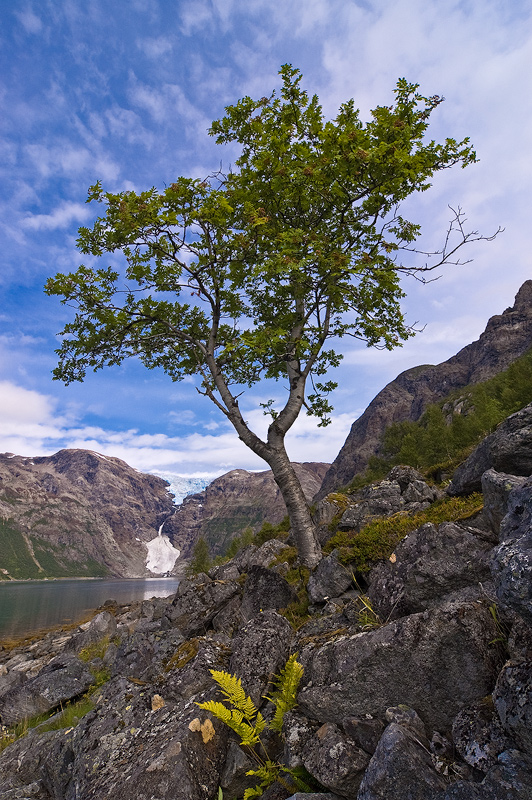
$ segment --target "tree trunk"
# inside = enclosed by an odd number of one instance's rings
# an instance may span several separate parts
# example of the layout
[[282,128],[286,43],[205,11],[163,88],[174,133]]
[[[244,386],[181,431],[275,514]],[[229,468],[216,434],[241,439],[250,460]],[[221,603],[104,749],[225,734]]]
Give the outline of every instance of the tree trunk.
[[314,523],[312,519],[308,502],[304,494],[299,480],[284,448],[276,448],[274,452],[270,452],[267,461],[272,470],[275,481],[282,495],[285,502],[293,534],[301,563],[310,569],[314,569],[322,557],[321,548],[318,540]]

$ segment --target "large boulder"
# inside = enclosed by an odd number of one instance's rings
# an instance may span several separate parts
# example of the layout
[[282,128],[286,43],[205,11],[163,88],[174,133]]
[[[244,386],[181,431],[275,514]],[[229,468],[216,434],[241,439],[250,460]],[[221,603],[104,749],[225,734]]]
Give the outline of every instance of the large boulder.
[[290,644],[293,634],[292,628],[286,619],[272,610],[268,610],[259,614],[242,627],[233,639],[232,644],[232,653],[229,666],[229,672],[241,678],[244,689],[256,704],[260,705],[262,697],[269,683],[285,664],[290,652]]
[[382,562],[371,571],[368,593],[374,609],[383,621],[432,608],[446,596],[471,587],[473,595],[478,595],[478,584],[490,580],[489,556],[492,545],[483,538],[482,532],[448,521],[438,526],[428,523],[411,533],[396,546],[393,559]]
[[278,610],[284,608],[297,599],[295,591],[284,578],[271,570],[260,566],[253,566],[248,571],[240,612],[244,620],[250,620],[262,611],[271,610]]
[[0,697],[0,719],[4,725],[14,725],[30,718],[47,712],[59,707],[63,703],[84,694],[93,683],[94,679],[86,664],[73,655],[63,654],[51,660],[49,664],[41,670],[36,678],[30,679],[8,691]]
[[420,742],[419,737],[406,727],[392,722],[387,726],[365,773],[356,800],[425,800],[446,787],[446,779],[436,771],[432,762],[430,751]]
[[501,544],[493,553],[491,567],[498,598],[504,606],[508,606],[518,613],[528,624],[532,627],[532,479],[529,479],[520,487],[513,490],[508,497],[508,512],[502,521],[500,529]]
[[324,602],[330,598],[337,597],[347,590],[353,584],[353,576],[350,570],[340,563],[338,559],[338,553],[335,549],[330,555],[322,559],[313,573],[310,575],[308,583],[308,591],[309,599],[314,603]]
[[451,483],[447,490],[449,494],[456,495],[466,494],[476,491],[481,491],[481,482],[482,476],[488,469],[519,476],[529,476],[532,472],[532,403],[516,413],[511,415],[498,427],[496,431],[484,439],[459,468],[455,472]]
[[450,603],[428,612],[414,614],[367,632],[344,636],[315,648],[311,645],[301,653],[300,659],[305,666],[304,685],[298,696],[300,711],[316,721],[341,722],[343,718],[370,715],[382,718],[387,707],[406,704],[416,709],[428,728],[443,731],[450,729],[453,720],[460,710],[473,701],[485,696],[492,690],[496,676],[495,653],[491,643],[495,635],[492,617],[483,603]]
[[211,579],[203,574],[195,580],[184,582],[184,586],[179,586],[178,591],[171,605],[167,607],[163,620],[163,627],[177,627],[187,637],[206,632],[214,618],[222,609],[240,590],[239,584],[234,581],[225,582]]
[[[123,679],[116,679],[107,684],[98,701],[96,709],[84,718],[76,728],[63,732],[50,749],[46,763],[41,771],[43,781],[52,798],[64,800],[99,800],[110,797],[120,800],[145,800],[150,797],[159,800],[211,800],[219,784],[227,740],[227,728],[191,703],[155,702],[146,690]],[[199,703],[214,697],[210,690],[195,697]]]

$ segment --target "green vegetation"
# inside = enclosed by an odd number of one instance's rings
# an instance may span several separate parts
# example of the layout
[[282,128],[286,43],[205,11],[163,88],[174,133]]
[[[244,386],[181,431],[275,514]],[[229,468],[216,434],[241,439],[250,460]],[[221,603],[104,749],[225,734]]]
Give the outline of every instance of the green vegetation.
[[106,577],[109,573],[108,568],[94,559],[79,551],[79,560],[66,559],[63,554],[65,548],[33,535],[31,539],[35,555],[41,565],[46,576],[58,578],[63,577]]
[[383,478],[395,464],[403,464],[412,466],[435,478],[443,472],[452,472],[478,443],[509,415],[519,410],[532,401],[532,351],[529,351],[511,364],[508,368],[487,381],[454,391],[437,403],[430,405],[420,419],[415,422],[407,421],[395,423],[387,428],[382,437],[382,457],[372,457],[365,472],[354,479],[346,490],[353,491],[367,484]]
[[23,535],[16,525],[14,521],[10,519],[0,519],[0,568],[6,570],[13,579],[41,578],[46,577],[45,573],[39,569],[29,550],[27,543]]
[[483,506],[482,494],[475,493],[467,497],[450,497],[437,501],[425,510],[411,515],[399,512],[390,517],[377,519],[364,526],[360,532],[337,532],[327,543],[323,551],[330,553],[336,547],[339,551],[339,558],[342,563],[349,564],[356,574],[366,574],[376,562],[382,559],[389,558],[397,544],[409,533],[424,524],[430,522],[437,525],[445,521],[455,521],[467,519],[479,512]]
[[260,797],[265,789],[277,780],[290,791],[311,792],[312,788],[307,781],[310,777],[305,771],[292,769],[271,760],[261,736],[266,729],[280,735],[285,713],[295,707],[297,690],[304,670],[297,660],[297,654],[292,654],[274,684],[271,697],[266,697],[274,706],[275,710],[272,718],[267,722],[258,710],[250,697],[246,695],[239,678],[226,672],[211,670],[211,674],[221,690],[225,702],[211,701],[196,704],[202,709],[208,711],[238,734],[241,743],[258,763],[258,769],[248,771],[247,775],[258,780],[258,784],[245,790],[244,800]]

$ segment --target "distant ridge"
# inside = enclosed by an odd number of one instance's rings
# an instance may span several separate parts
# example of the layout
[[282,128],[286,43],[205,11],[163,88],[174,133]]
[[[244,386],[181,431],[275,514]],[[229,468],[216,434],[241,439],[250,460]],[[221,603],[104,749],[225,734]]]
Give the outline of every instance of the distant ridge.
[[422,365],[403,372],[380,392],[369,405],[363,415],[354,422],[345,443],[327,473],[315,500],[321,499],[333,490],[346,485],[358,474],[365,470],[371,456],[379,454],[379,447],[384,430],[394,422],[419,419],[428,405],[444,397],[453,390],[484,381],[502,371],[532,347],[532,280],[528,280],[521,287],[516,296],[514,305],[503,312],[490,318],[484,331],[478,340],[466,346],[454,356],[439,365]]

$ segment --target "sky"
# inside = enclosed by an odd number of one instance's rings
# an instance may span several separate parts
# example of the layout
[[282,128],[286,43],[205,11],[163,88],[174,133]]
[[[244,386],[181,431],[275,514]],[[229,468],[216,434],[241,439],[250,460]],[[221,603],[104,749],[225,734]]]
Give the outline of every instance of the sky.
[[[334,422],[324,429],[303,414],[286,439],[293,461],[333,461],[354,421],[383,386],[408,367],[444,361],[481,334],[489,317],[511,306],[521,284],[531,276],[532,5],[524,0],[263,0],[44,0],[35,2],[0,0],[0,450],[27,456],[49,455],[62,448],[87,448],[123,459],[139,470],[173,472],[187,476],[215,476],[234,468],[261,470],[267,466],[242,445],[217,408],[197,393],[193,377],[179,384],[132,361],[88,375],[84,383],[67,386],[52,380],[60,331],[72,313],[42,291],[47,277],[76,269],[83,260],[76,248],[78,226],[91,224],[98,213],[86,200],[88,187],[99,179],[108,191],[162,189],[180,175],[202,178],[235,157],[206,134],[210,123],[246,94],[259,99],[280,86],[279,67],[288,62],[302,70],[305,89],[319,96],[326,116],[333,119],[340,104],[353,97],[364,121],[373,107],[392,103],[394,86],[400,77],[420,84],[421,93],[446,97],[434,113],[428,135],[436,139],[470,137],[480,162],[437,175],[430,191],[407,201],[408,216],[422,224],[426,246],[441,246],[450,215],[449,206],[464,208],[468,228],[488,236],[500,227],[506,229],[493,241],[473,242],[462,255],[470,263],[442,268],[438,281],[423,286],[412,279],[404,283],[406,319],[424,330],[402,347],[389,353],[348,342],[341,366],[330,376],[340,383],[332,397]],[[239,400],[248,422],[261,434],[268,423],[258,403],[283,394],[283,385],[257,387]]]

